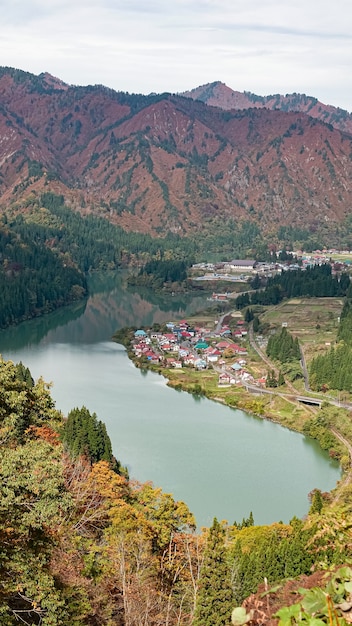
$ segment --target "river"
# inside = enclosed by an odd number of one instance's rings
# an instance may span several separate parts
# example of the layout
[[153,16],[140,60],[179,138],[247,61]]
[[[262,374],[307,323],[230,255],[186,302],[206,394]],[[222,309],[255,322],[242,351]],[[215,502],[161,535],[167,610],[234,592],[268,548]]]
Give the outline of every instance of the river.
[[315,488],[327,491],[333,488],[341,476],[339,466],[310,439],[270,422],[204,399],[195,399],[192,395],[170,389],[162,376],[150,372],[144,373],[130,362],[123,347],[110,340],[115,329],[130,325],[144,325],[187,317],[207,304],[205,296],[161,297],[151,292],[134,292],[127,289],[120,273],[92,278],[91,295],[86,303],[81,303],[0,333],[0,351],[3,357],[27,365],[36,379],[40,376],[52,384],[52,395],[58,407],[65,415],[71,408],[85,406],[106,424],[115,455],[129,470],[130,476],[141,481],[151,481],[187,504],[196,517],[198,526],[209,526],[214,518],[240,521],[252,511],[257,525],[281,520],[287,522],[294,516],[303,517],[309,509],[308,493]]

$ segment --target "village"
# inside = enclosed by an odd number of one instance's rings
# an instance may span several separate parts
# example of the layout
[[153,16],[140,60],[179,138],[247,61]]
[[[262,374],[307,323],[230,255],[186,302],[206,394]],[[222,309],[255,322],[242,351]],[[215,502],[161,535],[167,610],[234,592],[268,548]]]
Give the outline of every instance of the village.
[[135,358],[139,363],[169,369],[194,368],[198,370],[214,369],[218,374],[218,386],[255,384],[259,386],[265,386],[266,377],[254,378],[248,369],[247,358],[248,352],[245,343],[248,333],[248,327],[240,313],[236,311],[236,317],[230,322],[231,327],[225,323],[217,322],[214,329],[197,326],[191,326],[186,320],[166,323],[166,332],[138,329],[134,334],[130,349]]
[[[218,386],[229,386],[233,385],[246,387],[254,385],[260,388],[266,387],[267,367],[262,361],[263,368],[254,367],[248,352],[248,325],[240,311],[236,311],[231,314],[223,315],[220,320],[205,325],[193,325],[187,321],[168,322],[162,330],[144,329],[137,329],[129,346],[130,355],[139,366],[149,366],[155,369],[174,369],[191,368],[198,371],[211,369],[218,373]],[[349,270],[349,263],[345,260],[331,260],[331,251],[317,251],[309,255],[299,254],[300,265],[289,261],[282,263],[259,263],[252,260],[236,259],[230,262],[214,265],[208,263],[194,265],[193,269],[201,273],[200,279],[210,279],[215,276],[219,281],[231,275],[233,279],[248,283],[254,276],[269,275],[295,269],[304,269],[329,262],[332,267],[332,273]],[[208,300],[219,303],[227,303],[239,295],[239,291],[212,292]],[[256,340],[258,346],[265,351],[266,341],[262,342],[262,338],[258,336]],[[283,321],[282,327],[288,324]]]
[[[350,270],[351,266],[351,251],[340,252],[336,250],[322,251],[318,250],[309,254],[301,251],[286,252],[286,260],[256,261],[253,259],[236,259],[215,263],[200,263],[194,264],[191,268],[191,273],[194,281],[224,281],[245,283],[251,281],[254,275],[269,277],[279,274],[286,271],[293,271],[299,269],[305,270],[306,268],[324,264],[330,264],[332,268],[332,273]],[[344,257],[339,260],[338,257]]]

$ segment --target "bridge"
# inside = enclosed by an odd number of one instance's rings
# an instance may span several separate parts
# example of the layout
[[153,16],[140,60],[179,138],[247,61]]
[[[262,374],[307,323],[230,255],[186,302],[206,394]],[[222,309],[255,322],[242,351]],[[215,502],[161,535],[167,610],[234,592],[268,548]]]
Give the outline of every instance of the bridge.
[[301,396],[296,396],[295,399],[299,402],[303,403],[304,404],[318,406],[320,407],[322,403],[322,400],[317,398]]

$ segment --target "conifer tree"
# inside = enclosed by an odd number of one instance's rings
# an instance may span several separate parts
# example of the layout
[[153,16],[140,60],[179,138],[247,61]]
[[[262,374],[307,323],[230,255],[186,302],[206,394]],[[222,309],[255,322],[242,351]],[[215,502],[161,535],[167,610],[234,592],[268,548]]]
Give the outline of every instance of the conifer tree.
[[230,571],[224,537],[225,533],[223,528],[215,517],[213,523],[209,530],[203,564],[200,575],[199,587],[193,626],[228,626],[230,623],[232,610],[234,605],[233,595],[230,578]]
[[309,512],[311,514],[317,513],[320,514],[322,510],[323,506],[323,500],[321,492],[319,489],[315,489],[313,495],[312,494],[311,506]]
[[34,381],[31,374],[29,368],[23,365],[22,361],[20,361],[20,362],[16,364],[16,367],[18,375],[18,379],[19,379],[25,382],[28,387],[32,388],[34,385]]
[[285,380],[282,372],[280,369],[278,379],[278,386],[281,386],[285,384]]
[[110,462],[114,462],[112,454],[112,448],[110,439],[107,433],[105,424],[98,420],[95,413],[91,414],[87,408],[83,406],[81,409],[75,408],[69,413],[63,434],[63,442],[73,457],[84,455],[93,463],[103,460]]
[[254,316],[253,321],[253,330],[254,332],[258,332],[260,327],[260,324],[258,316]]

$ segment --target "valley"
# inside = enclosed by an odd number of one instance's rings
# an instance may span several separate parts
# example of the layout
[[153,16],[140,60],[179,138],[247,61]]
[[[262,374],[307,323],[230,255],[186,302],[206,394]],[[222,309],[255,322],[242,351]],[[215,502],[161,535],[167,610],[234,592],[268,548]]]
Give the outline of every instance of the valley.
[[235,92],[219,81],[179,94],[131,94],[97,85],[74,86],[46,73],[38,75],[4,66],[0,70],[0,381],[0,622],[6,626],[22,622],[30,626],[213,626],[211,603],[222,608],[221,626],[235,625],[344,624],[351,623],[352,463],[352,284],[350,278],[352,239],[352,114],[302,94],[264,96]]

